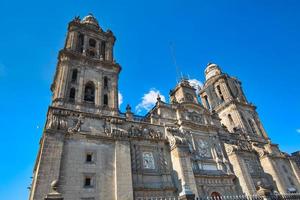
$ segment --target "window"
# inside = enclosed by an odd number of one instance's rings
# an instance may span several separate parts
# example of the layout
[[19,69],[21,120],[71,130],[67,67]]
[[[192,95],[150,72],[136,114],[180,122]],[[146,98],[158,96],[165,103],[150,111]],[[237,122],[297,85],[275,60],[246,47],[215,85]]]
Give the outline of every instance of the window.
[[105,60],[105,53],[106,45],[104,41],[102,41],[100,45],[100,53],[101,57]]
[[289,181],[292,186],[296,186],[295,185],[291,177],[288,177]]
[[103,82],[105,83],[103,83],[104,87],[104,88],[108,88],[108,79],[105,75]]
[[95,57],[96,54],[95,53],[93,50],[89,50],[88,52],[88,56],[93,57]]
[[84,96],[84,100],[88,102],[94,102],[95,96],[95,87],[93,82],[89,82],[85,85]]
[[232,118],[231,114],[228,114],[228,117],[230,124],[234,124],[233,118]]
[[91,187],[92,186],[91,177],[85,177],[84,184],[85,187]]
[[206,95],[205,94],[204,99],[208,109],[211,109],[211,107],[209,103],[208,96]]
[[91,162],[93,161],[93,157],[92,153],[88,153],[87,155],[86,153],[86,162],[90,163]]
[[220,85],[217,85],[216,89],[217,88],[218,95],[219,97],[222,101],[223,103],[224,99],[223,95],[221,91]]
[[256,133],[256,128],[255,130],[254,124],[252,120],[248,119],[248,122],[251,129],[252,133]]
[[96,40],[92,39],[89,39],[89,46],[92,47],[96,47]]
[[75,88],[71,88],[70,91],[70,93],[69,98],[70,102],[74,102],[75,98]]
[[103,98],[103,104],[107,106],[108,104],[108,95],[106,93]]
[[72,82],[76,82],[77,78],[78,71],[79,70],[75,69],[72,71],[72,75],[71,80]]
[[80,33],[79,32],[78,38],[78,42],[77,49],[81,54],[83,52],[84,40],[84,34]]

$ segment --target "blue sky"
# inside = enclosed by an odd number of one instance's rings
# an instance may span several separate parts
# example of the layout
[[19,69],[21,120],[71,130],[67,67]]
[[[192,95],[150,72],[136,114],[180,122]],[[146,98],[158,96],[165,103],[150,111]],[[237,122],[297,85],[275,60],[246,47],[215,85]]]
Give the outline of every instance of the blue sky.
[[[214,62],[221,66],[223,71],[239,78],[249,101],[258,106],[258,112],[270,137],[274,143],[279,143],[282,150],[290,153],[300,149],[300,89],[299,84],[300,64],[299,60],[300,48],[300,1],[294,0],[273,1],[269,0],[241,0],[179,1],[174,0],[158,1],[103,1],[99,0],[33,1],[15,1],[1,0],[0,5],[1,30],[0,35],[0,100],[1,142],[0,189],[1,199],[27,199],[31,173],[37,152],[48,106],[51,100],[50,85],[52,81],[57,60],[57,54],[64,44],[68,22],[76,15],[83,16],[91,12],[97,17],[102,28],[112,30],[117,38],[115,49],[115,57],[122,67],[119,84],[119,88],[124,100],[120,108],[123,112],[128,102],[134,110],[142,101],[142,97],[152,91],[160,92],[168,101],[168,92],[176,85],[176,70],[170,49],[170,43],[174,48],[176,60],[181,72],[193,79],[204,81],[204,70],[207,62]],[[142,107],[141,113],[145,112]]]

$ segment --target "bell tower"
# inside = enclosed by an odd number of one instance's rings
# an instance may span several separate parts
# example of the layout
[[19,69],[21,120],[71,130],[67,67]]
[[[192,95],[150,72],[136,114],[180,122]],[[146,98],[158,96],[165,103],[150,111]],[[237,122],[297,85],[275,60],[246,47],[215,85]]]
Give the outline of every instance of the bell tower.
[[90,14],[82,19],[76,17],[69,23],[67,36],[64,48],[59,52],[57,68],[51,90],[53,94],[52,101],[52,106],[61,107],[83,111],[102,112],[112,112],[117,113],[118,109],[118,79],[121,68],[119,64],[115,63],[113,55],[113,47],[116,39],[110,30],[103,31],[95,17],[91,14]]
[[221,123],[227,127],[230,132],[234,132],[237,128],[243,131],[250,137],[260,139],[269,139],[260,121],[257,113],[256,108],[253,104],[248,102],[244,94],[241,83],[239,80],[224,73],[222,71],[219,66],[215,64],[209,63],[205,70],[205,76],[206,80],[204,85],[200,93],[201,100],[204,106],[208,109],[217,113],[221,119]]

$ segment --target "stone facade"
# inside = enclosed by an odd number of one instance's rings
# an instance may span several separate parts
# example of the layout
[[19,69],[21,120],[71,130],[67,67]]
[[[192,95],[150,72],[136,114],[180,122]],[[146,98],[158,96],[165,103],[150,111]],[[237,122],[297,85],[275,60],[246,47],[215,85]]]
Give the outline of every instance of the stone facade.
[[300,191],[300,174],[299,169],[289,155],[280,151],[277,145],[271,142],[259,119],[255,106],[247,101],[239,80],[226,74],[215,64],[209,64],[205,70],[206,82],[198,94],[186,79],[182,79],[170,93],[170,103],[164,102],[158,96],[156,105],[143,117],[134,115],[128,105],[124,114],[120,112],[118,106],[118,78],[122,67],[113,59],[113,49],[115,38],[111,30],[103,31],[96,20],[91,14],[82,19],[77,17],[69,23],[65,47],[59,52],[57,68],[52,86],[53,98],[47,114],[47,119],[36,162],[30,196],[30,200],[49,199],[53,196],[67,200],[131,200],[143,197],[162,197],[211,196],[241,194],[256,194],[258,188],[262,185],[274,192],[282,193]]

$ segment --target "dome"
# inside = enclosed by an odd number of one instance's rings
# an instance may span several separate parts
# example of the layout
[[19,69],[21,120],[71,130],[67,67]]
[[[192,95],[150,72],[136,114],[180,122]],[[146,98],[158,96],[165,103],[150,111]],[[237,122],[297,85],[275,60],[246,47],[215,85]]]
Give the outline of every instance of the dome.
[[85,24],[88,24],[93,25],[97,27],[99,27],[99,25],[97,20],[92,14],[88,14],[90,15],[85,16],[82,20],[81,22]]
[[205,74],[206,80],[207,80],[212,77],[217,75],[221,74],[221,70],[219,66],[216,64],[212,63],[208,63],[208,64],[205,70]]

